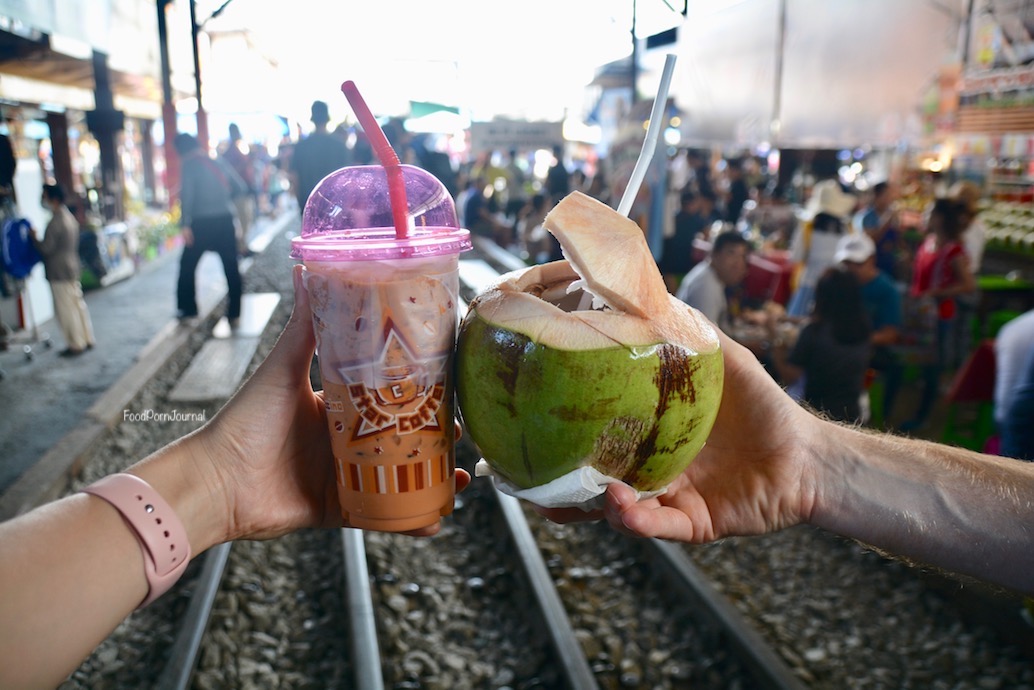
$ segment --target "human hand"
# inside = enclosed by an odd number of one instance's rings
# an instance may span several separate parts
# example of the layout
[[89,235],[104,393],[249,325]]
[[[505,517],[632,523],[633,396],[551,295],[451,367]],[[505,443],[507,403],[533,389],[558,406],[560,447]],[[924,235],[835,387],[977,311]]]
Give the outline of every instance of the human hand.
[[821,422],[790,399],[747,349],[719,332],[725,360],[724,390],[719,414],[705,446],[687,470],[673,481],[665,495],[637,502],[631,488],[620,483],[608,486],[605,509],[590,514],[577,509],[537,509],[541,514],[559,523],[604,518],[617,530],[637,536],[662,538],[694,543],[704,543],[727,536],[757,534],[778,530],[808,520],[815,498],[816,489],[808,443]]
[[[296,302],[292,316],[272,351],[242,388],[206,426],[179,442],[179,470],[191,483],[206,486],[204,509],[216,512],[199,531],[198,544],[192,539],[195,550],[228,540],[272,538],[304,527],[343,527],[322,391],[314,393],[308,376],[315,347],[307,292],[301,282],[299,265],[294,274]],[[471,479],[463,469],[456,470],[456,491],[462,490]],[[428,536],[440,530],[438,525],[411,532],[413,536]]]
[[183,240],[185,246],[192,246],[194,239],[192,228],[185,226],[181,228],[181,233]]

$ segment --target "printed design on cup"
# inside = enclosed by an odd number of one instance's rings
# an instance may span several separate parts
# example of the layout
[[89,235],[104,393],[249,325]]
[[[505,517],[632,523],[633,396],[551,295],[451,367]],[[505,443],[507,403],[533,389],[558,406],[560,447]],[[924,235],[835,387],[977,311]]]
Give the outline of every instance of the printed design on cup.
[[354,428],[351,441],[357,441],[392,427],[400,436],[425,430],[441,433],[436,415],[445,397],[444,371],[448,356],[442,355],[418,359],[402,334],[396,327],[392,319],[388,318],[385,323],[384,344],[373,368],[374,381],[372,386],[364,380],[371,370],[368,364],[352,367],[342,367],[338,370],[346,383],[349,399],[362,420]]
[[[335,433],[344,435],[351,450],[346,457],[337,456],[339,485],[349,490],[366,493],[395,494],[428,489],[451,480],[454,474],[454,465],[449,455],[436,452],[445,436],[439,416],[446,398],[446,372],[448,353],[440,353],[419,357],[389,313],[384,317],[382,344],[373,360],[337,366],[336,372],[345,384],[326,397],[325,405]],[[422,434],[428,436],[426,445],[413,437]],[[404,445],[405,458],[400,462],[398,456]]]
[[405,493],[430,488],[450,480],[454,473],[453,465],[444,454],[414,463],[391,465],[377,465],[350,463],[343,461],[338,462],[339,484],[348,489],[359,492],[385,494]]
[[454,407],[450,360],[455,344],[455,303],[459,280],[432,261],[415,265],[411,260],[397,266],[349,263],[347,267],[306,266],[305,283],[309,293],[326,410],[342,508],[349,520],[398,518],[407,515],[438,514],[451,495],[455,474],[454,451]]

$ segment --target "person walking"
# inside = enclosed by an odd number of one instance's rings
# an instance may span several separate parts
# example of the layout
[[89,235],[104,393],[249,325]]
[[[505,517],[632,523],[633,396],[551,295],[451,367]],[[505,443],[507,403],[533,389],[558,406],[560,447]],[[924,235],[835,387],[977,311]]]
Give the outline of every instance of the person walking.
[[55,315],[66,341],[66,348],[60,352],[60,356],[67,357],[77,356],[94,347],[95,341],[91,319],[84,299],[80,279],[80,262],[78,253],[80,225],[65,204],[65,191],[59,184],[43,185],[41,205],[52,212],[52,218],[46,227],[42,239],[33,236],[33,241],[43,260],[46,278],[52,290]]
[[328,130],[329,114],[328,107],[325,102],[317,100],[311,106],[311,119],[316,129],[295,146],[291,158],[290,167],[291,181],[301,213],[310,194],[317,184],[328,174],[348,164],[349,153],[345,142]]
[[890,182],[882,181],[873,186],[871,203],[857,215],[860,227],[875,243],[875,266],[895,281],[899,280],[898,264],[903,245],[901,228],[895,203],[897,199],[897,189]]
[[[964,228],[961,239],[969,265],[969,269],[975,280],[980,275],[987,236],[987,227],[980,215],[983,194],[980,187],[971,181],[963,180],[953,185],[949,192],[949,197],[959,203],[962,209],[962,223]],[[980,307],[980,293],[978,289],[972,292],[956,296],[956,316],[953,329],[953,358],[952,365],[957,368],[963,364],[973,349],[971,324]]]
[[205,251],[215,251],[221,259],[228,287],[228,305],[226,315],[232,326],[236,325],[241,309],[242,282],[237,261],[236,217],[233,196],[233,188],[245,186],[233,169],[220,160],[214,160],[202,151],[195,136],[180,133],[174,140],[174,146],[181,160],[181,227],[184,243],[177,286],[178,315],[180,319],[192,319],[198,316],[195,275],[198,262]]
[[245,151],[246,146],[243,142],[239,126],[232,122],[229,126],[229,140],[222,157],[234,170],[244,183],[245,187],[235,194],[233,198],[238,218],[237,236],[238,248],[241,256],[247,256],[251,253],[247,248],[247,238],[254,221],[257,202],[257,187],[255,181],[255,173],[250,153]]
[[545,188],[550,197],[558,201],[563,199],[571,190],[571,174],[565,165],[564,160],[564,146],[557,144],[552,147],[554,160],[547,172],[545,184]]

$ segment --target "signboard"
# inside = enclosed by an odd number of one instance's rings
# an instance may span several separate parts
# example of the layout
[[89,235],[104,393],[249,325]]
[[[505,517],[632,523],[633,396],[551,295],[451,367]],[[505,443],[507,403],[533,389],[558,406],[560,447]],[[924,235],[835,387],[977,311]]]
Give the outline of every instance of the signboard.
[[970,4],[972,8],[968,66],[975,69],[990,69],[1014,67],[1034,63],[1034,39],[1031,34],[1034,24],[1034,10],[1028,2],[1018,2],[1014,0],[980,0]]
[[489,122],[472,122],[471,127],[471,148],[474,153],[514,150],[525,151],[544,149],[550,149],[555,145],[563,145],[563,122],[534,122],[497,120]]
[[1011,91],[1022,91],[1034,88],[1034,64],[1016,67],[966,73],[960,85],[960,93],[965,96],[971,96],[989,94],[999,94]]

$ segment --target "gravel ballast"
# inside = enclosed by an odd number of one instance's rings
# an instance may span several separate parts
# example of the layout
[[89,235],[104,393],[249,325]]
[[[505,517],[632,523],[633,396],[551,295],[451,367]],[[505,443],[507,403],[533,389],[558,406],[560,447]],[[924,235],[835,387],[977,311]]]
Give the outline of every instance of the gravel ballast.
[[[954,688],[1034,690],[1032,663],[1022,651],[999,640],[992,628],[967,622],[944,597],[928,588],[915,569],[823,532],[801,527],[762,537],[728,539],[712,545],[686,548],[692,559],[775,647],[807,686],[817,688]],[[476,480],[436,538],[420,540],[376,533],[366,535],[386,683],[390,688],[555,688],[558,676],[544,633],[535,626],[531,600],[497,514],[488,480]],[[308,688],[351,687],[348,636],[344,617],[338,533],[331,531],[303,531],[269,542],[240,542],[233,546],[193,684],[197,688]],[[554,525],[529,512],[532,527],[599,684],[605,688],[752,688],[717,634],[694,628],[692,616],[664,594],[663,585],[642,558],[642,543],[614,534],[603,524]],[[162,668],[202,562],[196,559],[178,586],[149,608],[132,614],[82,665],[61,688],[149,688]],[[89,457],[77,487],[124,467],[200,425],[195,420],[118,424]],[[271,349],[293,305],[287,237],[277,237],[246,276],[246,290],[283,294],[251,365],[253,369]],[[208,322],[192,336],[190,346],[173,358],[131,404],[132,411],[176,409],[186,419],[194,412],[210,420],[224,400],[197,406],[170,403],[165,399],[214,324]],[[462,446],[461,465],[473,462],[470,446]]]

